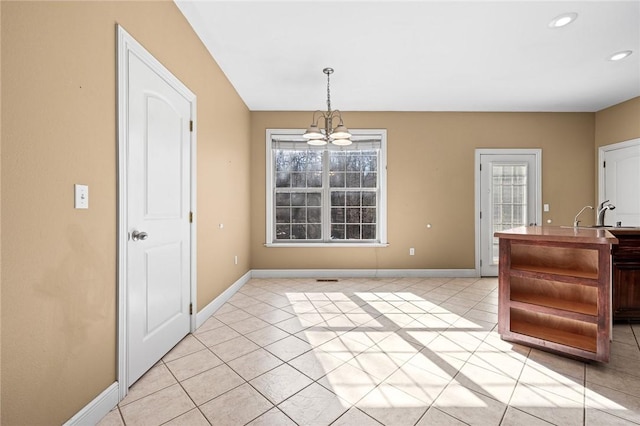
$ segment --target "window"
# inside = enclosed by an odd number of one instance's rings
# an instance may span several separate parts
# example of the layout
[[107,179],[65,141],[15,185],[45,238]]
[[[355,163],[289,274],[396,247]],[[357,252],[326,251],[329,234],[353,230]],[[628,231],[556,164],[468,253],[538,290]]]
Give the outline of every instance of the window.
[[308,145],[302,137],[303,130],[267,130],[267,245],[307,244],[312,245],[326,244],[371,245],[386,244],[386,163],[385,158],[386,130],[366,130],[352,131],[353,144],[345,147],[329,145],[317,147]]

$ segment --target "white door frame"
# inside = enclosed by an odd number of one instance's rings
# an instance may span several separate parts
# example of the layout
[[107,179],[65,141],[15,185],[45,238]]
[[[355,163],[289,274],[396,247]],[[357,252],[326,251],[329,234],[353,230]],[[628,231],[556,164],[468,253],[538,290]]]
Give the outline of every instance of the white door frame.
[[598,164],[597,168],[598,178],[598,197],[597,204],[601,203],[604,199],[605,187],[605,177],[603,171],[603,165],[606,152],[613,151],[619,149],[626,148],[634,146],[640,146],[640,138],[639,138],[629,140],[599,147],[598,152]]
[[118,306],[118,367],[119,399],[122,400],[128,392],[127,376],[128,370],[127,355],[128,351],[127,342],[127,292],[128,288],[127,277],[127,243],[128,239],[127,202],[128,124],[128,56],[130,52],[135,55],[164,79],[177,91],[191,102],[191,115],[193,119],[193,130],[190,134],[191,176],[190,201],[190,211],[194,212],[193,219],[190,229],[190,269],[191,291],[190,301],[193,307],[191,318],[191,332],[195,330],[196,323],[197,297],[197,278],[196,203],[196,113],[196,96],[120,26],[117,24],[117,97],[118,119],[118,197],[117,253],[118,270],[117,274]]
[[542,156],[542,149],[475,149],[475,161],[474,165],[475,169],[474,175],[475,195],[475,203],[474,201],[475,211],[475,268],[476,276],[481,276],[480,260],[482,255],[481,250],[481,224],[480,217],[481,205],[480,182],[481,177],[480,164],[481,155],[535,155],[536,176],[535,187],[535,202],[537,207],[535,210],[535,218],[534,222],[542,226],[542,170],[541,166]]

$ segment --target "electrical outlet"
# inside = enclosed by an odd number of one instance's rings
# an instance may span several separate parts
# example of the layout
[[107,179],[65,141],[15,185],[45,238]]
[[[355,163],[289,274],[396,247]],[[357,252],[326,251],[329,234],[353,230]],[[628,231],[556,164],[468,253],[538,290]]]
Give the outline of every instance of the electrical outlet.
[[409,250],[409,254],[410,256],[414,256],[415,254],[415,250],[414,248],[410,248]]

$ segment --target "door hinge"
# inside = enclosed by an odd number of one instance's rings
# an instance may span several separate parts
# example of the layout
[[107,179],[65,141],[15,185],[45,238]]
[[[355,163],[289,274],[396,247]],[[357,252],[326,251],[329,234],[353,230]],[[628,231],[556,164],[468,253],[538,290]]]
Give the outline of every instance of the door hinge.
[[479,167],[480,171],[482,171],[482,165],[480,162]]
[[481,220],[482,218],[482,213],[481,210],[479,216]]
[[193,223],[193,212],[189,212],[189,223]]
[[193,132],[193,122],[191,119],[189,123],[189,128],[190,132]]
[[189,314],[192,315],[193,313],[193,305],[194,304],[190,303],[189,308]]
[[482,266],[482,259],[480,259],[480,266]]
[[603,168],[606,168],[606,161],[604,161],[603,164]]

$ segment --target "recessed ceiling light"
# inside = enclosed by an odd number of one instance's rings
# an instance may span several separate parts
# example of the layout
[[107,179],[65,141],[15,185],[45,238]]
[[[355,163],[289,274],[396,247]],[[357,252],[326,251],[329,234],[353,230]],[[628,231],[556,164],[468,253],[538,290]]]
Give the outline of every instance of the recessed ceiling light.
[[574,21],[577,17],[577,13],[572,12],[570,13],[566,13],[558,16],[549,22],[548,26],[551,28],[560,28],[565,26],[569,24]]
[[624,51],[618,52],[614,54],[609,57],[609,60],[614,61],[618,61],[624,59],[629,56],[633,53],[631,50],[626,50],[628,51]]

